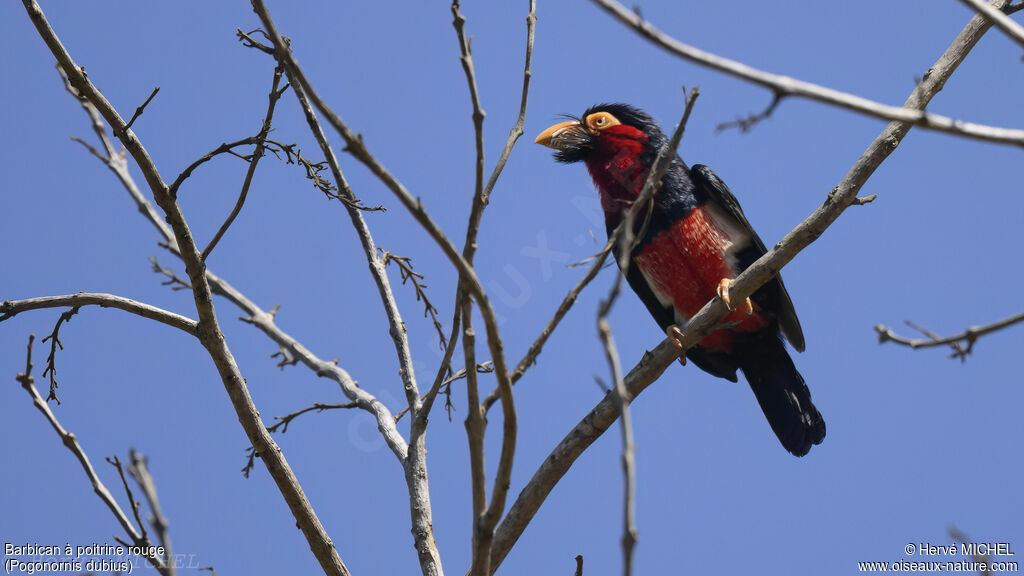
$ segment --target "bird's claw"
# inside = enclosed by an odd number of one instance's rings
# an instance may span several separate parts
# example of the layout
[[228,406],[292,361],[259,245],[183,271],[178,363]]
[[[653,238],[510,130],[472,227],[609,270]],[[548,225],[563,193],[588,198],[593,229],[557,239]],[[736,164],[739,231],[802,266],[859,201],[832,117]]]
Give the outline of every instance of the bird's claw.
[[685,337],[684,333],[674,324],[666,329],[666,335],[669,341],[672,343],[682,352],[679,357],[679,361],[682,365],[686,366],[686,359],[685,352],[683,352],[683,340]]
[[[717,289],[717,293],[730,311],[737,309],[732,303],[729,294],[730,287],[734,281],[733,279],[723,278],[720,282]],[[740,305],[747,316],[752,315],[753,311],[753,303],[749,297]]]

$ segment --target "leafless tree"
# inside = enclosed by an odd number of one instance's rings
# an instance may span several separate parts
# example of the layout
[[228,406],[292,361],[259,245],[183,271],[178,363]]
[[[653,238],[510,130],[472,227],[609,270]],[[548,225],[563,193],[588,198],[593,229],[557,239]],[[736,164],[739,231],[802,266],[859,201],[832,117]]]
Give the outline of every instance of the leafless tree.
[[[488,173],[484,155],[484,117],[470,41],[458,0],[450,6],[471,105],[476,153],[470,214],[461,248],[436,222],[418,197],[379,161],[360,136],[316,90],[316,79],[308,76],[263,0],[251,0],[262,29],[237,33],[242,44],[271,56],[274,64],[265,117],[255,136],[224,144],[203,155],[170,181],[159,173],[148,149],[131,128],[160,90],[156,88],[126,121],[67,50],[36,0],[23,0],[28,16],[55,59],[69,91],[90,118],[95,138],[80,143],[112,171],[144,218],[160,233],[164,247],[184,264],[184,278],[154,260],[153,266],[171,288],[193,294],[194,318],[110,294],[82,293],[4,301],[0,306],[0,322],[27,311],[49,308],[65,309],[45,342],[50,348],[42,375],[50,384],[46,398],[36,389],[32,369],[33,337],[29,337],[26,370],[17,377],[35,405],[79,461],[95,491],[117,519],[131,545],[161,550],[145,557],[162,574],[175,574],[168,529],[145,458],[133,452],[127,469],[149,505],[154,544],[119,460],[109,459],[118,472],[132,512],[130,517],[98,476],[84,449],[49,409],[48,400],[58,400],[57,361],[60,327],[84,306],[114,308],[179,329],[198,340],[212,361],[251,446],[246,474],[262,461],[326,575],[349,574],[338,550],[273,436],[302,415],[336,409],[363,410],[372,416],[385,443],[402,467],[407,488],[413,541],[423,575],[443,575],[441,555],[433,535],[431,492],[426,459],[426,431],[435,400],[456,382],[465,386],[468,403],[466,425],[471,476],[473,521],[470,575],[488,576],[496,571],[552,490],[576,459],[622,415],[624,484],[624,574],[631,574],[636,529],[632,508],[634,477],[628,403],[659,377],[681,352],[664,340],[624,375],[606,316],[618,292],[619,281],[600,309],[598,324],[611,369],[610,392],[563,439],[552,438],[552,451],[508,505],[517,434],[514,386],[538,359],[546,342],[587,284],[595,277],[617,245],[629,245],[630,215],[589,264],[589,271],[568,294],[522,359],[513,365],[507,358],[495,312],[474,265],[483,212],[523,129],[529,95],[536,19],[535,0],[523,1],[526,29],[524,68],[519,112],[499,157]],[[322,359],[275,323],[276,308],[267,311],[206,266],[209,256],[239,216],[259,162],[268,153],[300,166],[320,191],[342,203],[355,230],[388,321],[406,406],[395,414],[338,363]],[[875,196],[857,197],[862,187],[913,127],[1014,146],[1024,146],[1024,130],[981,125],[925,112],[926,106],[993,24],[1024,45],[1024,29],[1006,16],[1024,7],[1005,0],[962,0],[978,11],[915,87],[902,107],[890,106],[814,84],[772,74],[693,48],[667,35],[614,0],[592,2],[658,46],[678,56],[763,87],[773,93],[770,107],[736,123],[746,130],[773,113],[783,98],[810,99],[890,121],[816,210],[734,281],[731,297],[741,302],[822,234],[847,208],[870,202]],[[368,169],[394,195],[449,260],[458,279],[448,333],[411,260],[377,248],[364,212],[376,209],[364,203],[348,183],[328,134],[333,131],[345,141],[344,151]],[[224,308],[216,309],[214,295],[242,311],[242,320],[257,328],[278,347],[279,366],[298,364],[338,384],[348,402],[316,405],[282,416],[270,427],[263,420],[221,328]],[[199,166],[226,153],[249,163],[234,207],[210,242],[200,246],[178,201],[178,192]],[[403,283],[409,283],[437,331],[444,354],[439,370],[424,382],[414,369],[412,349],[387,270],[392,263]],[[291,144],[270,137],[277,107],[298,104],[324,160],[312,161]],[[950,345],[963,358],[979,337],[1024,320],[1020,315],[946,339],[927,333],[931,341],[908,340],[879,325],[881,338],[915,347]],[[712,331],[729,310],[715,297],[682,328],[684,349],[694,345]],[[497,470],[488,483],[484,444],[490,407],[501,405],[500,447]],[[686,109],[671,144],[661,151],[659,159],[674,153],[697,95],[695,91],[679,108]],[[640,207],[656,193],[662,175],[654,168],[635,207]],[[479,373],[493,373],[497,387],[482,396]],[[474,309],[484,323],[485,347],[477,346]],[[146,179],[141,188],[128,171],[131,160]],[[408,416],[408,433],[399,431],[398,420]],[[452,368],[461,345],[463,369]],[[582,558],[577,558],[577,575],[582,573]]]

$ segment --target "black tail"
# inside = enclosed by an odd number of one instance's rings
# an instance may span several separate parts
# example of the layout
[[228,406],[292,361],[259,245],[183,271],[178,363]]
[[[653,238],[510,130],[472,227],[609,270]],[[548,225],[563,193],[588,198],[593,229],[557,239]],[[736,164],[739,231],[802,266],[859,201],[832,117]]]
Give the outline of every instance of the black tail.
[[780,338],[775,334],[766,331],[751,341],[744,342],[739,352],[740,366],[771,427],[785,448],[794,455],[801,456],[807,454],[812,445],[820,444],[825,437],[826,427],[823,418],[812,402],[810,392],[802,377],[796,369]]

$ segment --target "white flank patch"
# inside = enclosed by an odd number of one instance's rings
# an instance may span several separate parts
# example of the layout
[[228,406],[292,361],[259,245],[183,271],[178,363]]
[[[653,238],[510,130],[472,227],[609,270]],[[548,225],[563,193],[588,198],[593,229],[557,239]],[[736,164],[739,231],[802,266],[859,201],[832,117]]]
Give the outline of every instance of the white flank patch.
[[750,237],[744,227],[721,208],[716,205],[709,203],[704,206],[706,213],[710,218],[710,222],[722,233],[722,239],[725,243],[723,250],[723,256],[729,267],[735,270],[738,268],[736,253],[750,245]]

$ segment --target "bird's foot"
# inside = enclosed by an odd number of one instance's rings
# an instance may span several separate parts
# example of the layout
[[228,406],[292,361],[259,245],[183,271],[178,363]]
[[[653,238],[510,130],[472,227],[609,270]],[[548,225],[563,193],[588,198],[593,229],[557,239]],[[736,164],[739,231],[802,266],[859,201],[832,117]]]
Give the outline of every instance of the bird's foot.
[[[731,302],[729,291],[730,287],[734,281],[733,279],[723,278],[720,282],[717,291],[718,295],[730,310],[735,310],[736,308]],[[740,306],[745,313],[749,316],[753,313],[753,304],[749,296]]]
[[686,358],[685,353],[683,350],[683,341],[685,337],[684,333],[674,324],[666,329],[666,335],[669,341],[673,343],[680,351],[679,361],[681,365],[686,365]]

